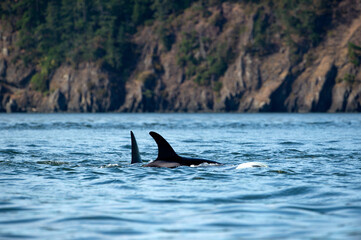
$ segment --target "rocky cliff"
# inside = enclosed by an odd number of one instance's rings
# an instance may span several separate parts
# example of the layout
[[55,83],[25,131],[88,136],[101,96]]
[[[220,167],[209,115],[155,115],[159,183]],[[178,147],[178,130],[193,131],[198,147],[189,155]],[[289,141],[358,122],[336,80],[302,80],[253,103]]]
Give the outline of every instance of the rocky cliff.
[[[16,46],[17,32],[8,28],[6,22],[0,22],[0,112],[102,112],[111,111],[134,112],[289,112],[361,112],[361,73],[360,68],[361,50],[361,5],[359,1],[346,0],[339,2],[330,14],[327,30],[319,43],[295,51],[294,46],[286,41],[280,24],[276,27],[274,14],[268,5],[250,5],[227,2],[201,10],[194,6],[168,20],[166,26],[156,21],[152,25],[140,27],[131,40],[137,48],[137,61],[131,72],[127,77],[104,67],[96,62],[84,62],[74,66],[64,63],[50,74],[47,83],[47,91],[38,91],[31,80],[36,73],[40,71],[39,67],[31,64],[26,65],[19,57],[23,51]],[[259,50],[255,43],[260,22],[266,27],[272,28],[272,32],[260,36],[267,39],[267,47]],[[289,36],[296,42],[302,42],[295,34]]]

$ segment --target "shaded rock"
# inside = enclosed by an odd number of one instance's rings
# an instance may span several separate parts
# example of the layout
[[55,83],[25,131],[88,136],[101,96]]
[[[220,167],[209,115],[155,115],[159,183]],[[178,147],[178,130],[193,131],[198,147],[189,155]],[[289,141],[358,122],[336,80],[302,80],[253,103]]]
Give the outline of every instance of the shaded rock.
[[311,111],[314,112],[327,112],[330,107],[332,103],[332,90],[335,84],[335,80],[337,73],[337,68],[333,65],[332,65],[328,72],[325,74],[325,78],[324,83],[319,93],[317,104],[315,101],[313,104]]
[[335,82],[335,78],[337,73],[337,69],[334,65],[333,59],[329,56],[324,56],[319,64],[315,65],[313,68],[309,68],[302,72],[292,85],[292,91],[290,95],[286,100],[286,103],[288,111],[294,110],[298,112],[323,111],[327,111],[331,105],[332,95],[332,89]]
[[344,82],[342,82],[337,84],[336,84],[333,89],[332,96],[332,104],[329,110],[329,112],[344,112],[346,111],[346,107],[348,102],[348,98],[350,94],[351,90],[351,86],[348,84]]
[[58,89],[56,91],[49,96],[48,102],[49,110],[55,112],[62,112],[67,110],[67,102],[65,97],[63,93]]
[[15,100],[16,101],[17,107],[17,111],[20,112],[47,112],[49,111],[45,108],[44,103],[46,100],[42,93],[30,90],[17,89],[13,89],[16,91],[15,93],[10,95],[11,99]]
[[8,96],[7,95],[9,94],[5,94],[9,91],[1,84],[0,85],[0,112],[6,112],[6,108],[5,107],[8,100]]
[[0,59],[0,79],[1,77],[3,78],[7,77],[6,76],[7,63],[5,59]]
[[352,90],[348,98],[348,103],[346,107],[346,112],[360,112],[361,110],[361,84],[356,85],[358,86],[353,86]]
[[15,100],[11,99],[6,103],[5,107],[6,109],[7,114],[8,113],[11,113],[19,111],[18,110],[18,106]]
[[30,81],[32,77],[36,72],[34,67],[32,66],[26,66],[20,61],[14,64],[11,63],[7,65],[6,71],[6,75],[5,82],[19,88],[24,88],[29,85]]
[[66,109],[66,111],[75,112],[95,112],[116,111],[123,104],[125,96],[124,91],[124,82],[118,74],[104,70],[94,63],[85,63],[80,65],[76,70],[70,66],[64,65],[58,68],[50,80],[49,87],[51,91],[55,91],[55,94],[59,89],[59,95],[57,101],[63,102],[63,98],[65,99],[65,103],[56,108],[61,111],[65,111],[61,109]]

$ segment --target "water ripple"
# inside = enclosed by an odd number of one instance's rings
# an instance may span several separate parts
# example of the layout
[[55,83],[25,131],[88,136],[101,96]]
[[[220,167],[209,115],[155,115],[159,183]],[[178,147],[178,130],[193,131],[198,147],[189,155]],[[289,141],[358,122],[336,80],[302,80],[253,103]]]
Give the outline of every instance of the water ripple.
[[361,214],[361,206],[342,206],[328,207],[324,207],[316,206],[318,207],[300,206],[283,206],[285,207],[280,207],[280,209],[289,209],[299,211],[303,211],[316,213],[321,214],[332,214],[346,211],[351,212],[354,214]]
[[27,208],[16,206],[10,206],[8,207],[0,207],[0,213],[15,212],[19,212],[33,210],[29,208]]
[[0,221],[0,225],[5,224],[3,225],[12,224],[16,224],[31,223],[41,221],[45,219],[46,218],[27,218],[25,219],[20,219],[12,220]]
[[[75,239],[102,239],[113,238],[136,239],[354,239],[360,239],[361,196],[360,192],[361,160],[360,136],[361,114],[134,114],[0,114],[0,238]],[[177,152],[185,156],[205,158],[222,162],[222,166],[181,167],[173,169],[144,168],[141,164],[130,164],[131,154],[129,130],[135,130],[138,143],[144,163],[155,159],[157,155],[157,145],[147,133],[152,130],[159,132],[172,144]],[[251,168],[240,171],[235,168],[244,162],[261,162],[267,164],[269,168]]]
[[23,154],[24,153],[16,149],[0,149],[0,154],[15,155],[19,154]]
[[74,217],[68,217],[59,219],[53,222],[55,223],[68,222],[114,222],[119,223],[119,224],[123,222],[134,223],[150,224],[154,224],[157,223],[152,221],[148,221],[137,219],[133,219],[117,217],[102,215],[88,215],[90,216]]

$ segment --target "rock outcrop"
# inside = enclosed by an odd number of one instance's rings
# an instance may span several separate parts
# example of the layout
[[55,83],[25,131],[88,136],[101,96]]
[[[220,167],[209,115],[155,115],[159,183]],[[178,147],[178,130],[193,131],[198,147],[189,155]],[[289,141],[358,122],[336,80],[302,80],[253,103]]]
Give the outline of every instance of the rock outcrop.
[[[274,34],[274,46],[271,52],[260,56],[251,53],[247,48],[252,42],[255,22],[255,14],[243,9],[241,4],[233,3],[224,3],[220,6],[207,9],[209,13],[203,16],[193,9],[188,9],[172,21],[168,27],[172,35],[172,41],[169,48],[165,45],[157,32],[157,22],[152,26],[145,26],[134,35],[133,43],[138,46],[139,56],[135,68],[127,79],[117,72],[106,69],[95,63],[82,63],[75,67],[64,63],[52,73],[48,81],[48,92],[35,91],[32,87],[31,80],[38,70],[37,66],[25,65],[18,57],[22,53],[15,45],[17,33],[2,27],[4,24],[0,22],[0,112],[104,112],[111,111],[134,112],[309,112],[361,112],[361,68],[350,61],[350,43],[361,46],[361,2],[346,0],[340,2],[334,13],[332,25],[321,43],[305,52],[299,61],[292,61],[292,48],[280,40],[281,36]],[[196,76],[189,73],[189,69],[179,63],[181,47],[189,35],[195,36],[193,40],[197,46],[191,50],[195,59],[206,59],[211,50],[222,44],[232,50],[232,55],[228,55],[227,66],[220,76],[212,77],[208,84],[203,84],[196,81]],[[203,68],[208,63],[203,60]],[[352,3],[353,9],[348,8]]]

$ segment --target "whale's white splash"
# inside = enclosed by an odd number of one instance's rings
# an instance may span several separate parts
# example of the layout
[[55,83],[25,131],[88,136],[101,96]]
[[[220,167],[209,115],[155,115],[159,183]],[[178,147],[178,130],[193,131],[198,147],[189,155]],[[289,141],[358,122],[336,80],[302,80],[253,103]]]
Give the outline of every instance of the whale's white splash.
[[238,165],[236,169],[252,168],[257,167],[268,167],[267,165],[259,162],[246,162],[248,163],[243,163]]

